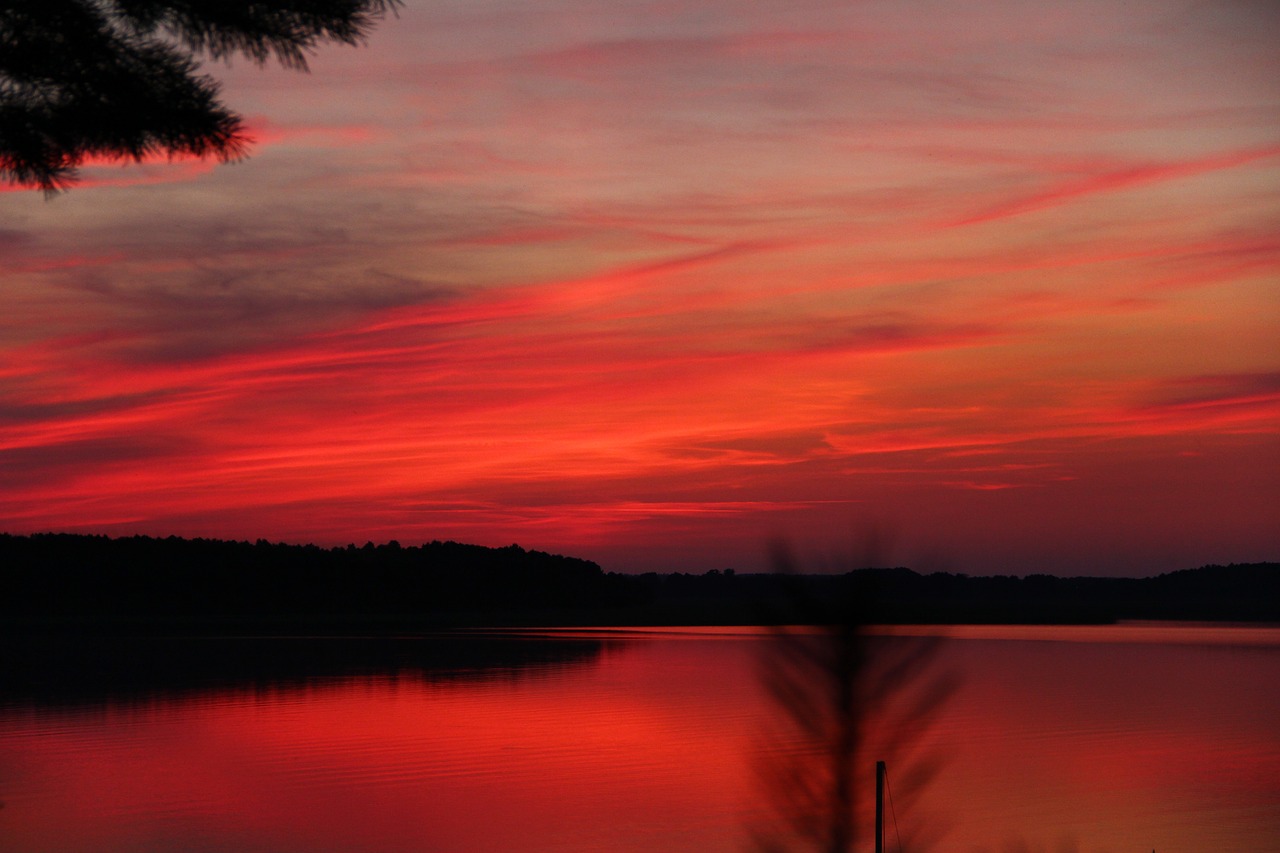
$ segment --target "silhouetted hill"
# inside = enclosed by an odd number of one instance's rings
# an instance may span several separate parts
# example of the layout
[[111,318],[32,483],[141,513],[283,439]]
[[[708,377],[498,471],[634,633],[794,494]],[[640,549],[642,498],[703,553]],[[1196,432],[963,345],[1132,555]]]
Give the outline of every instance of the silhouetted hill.
[[600,605],[608,602],[607,578],[596,563],[512,547],[492,548],[440,541],[405,548],[396,543],[339,548],[197,539],[136,537],[118,538],[61,534],[15,536],[0,534],[0,576],[5,594],[0,610],[12,618],[80,624],[186,624],[203,621],[261,627],[274,623],[419,622],[430,617],[467,621],[470,614],[501,617],[505,614]]
[[467,625],[753,624],[842,618],[852,605],[868,621],[908,623],[1024,622],[1106,622],[1123,619],[1280,621],[1280,563],[1210,566],[1141,579],[1083,577],[1061,578],[1046,575],[978,577],[941,573],[922,575],[905,568],[858,570],[841,575],[736,574],[725,572],[624,575],[604,572],[596,563],[512,546],[493,548],[439,541],[405,548],[396,543],[335,548],[195,539],[47,534],[24,536],[0,534],[0,616],[11,630],[253,633],[313,631],[382,633]]

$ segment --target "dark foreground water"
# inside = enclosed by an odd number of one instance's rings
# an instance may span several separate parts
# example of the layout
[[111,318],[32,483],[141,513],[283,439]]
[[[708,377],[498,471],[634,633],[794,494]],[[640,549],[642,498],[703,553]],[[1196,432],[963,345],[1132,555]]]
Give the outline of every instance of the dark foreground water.
[[[782,716],[761,687],[757,666],[764,641],[757,630],[719,628],[368,640],[187,641],[10,650],[0,697],[0,852],[165,853],[172,851],[303,853],[407,853],[411,851],[744,851],[777,805],[778,792],[758,782],[773,756],[761,747]],[[889,851],[899,835],[932,839],[935,851],[1270,851],[1280,834],[1280,629],[1147,626],[1107,627],[922,629],[949,635],[930,663],[957,685],[947,702],[909,720],[913,734],[890,768],[892,806]],[[880,734],[870,731],[862,776],[866,818]],[[927,785],[909,777],[907,754],[941,759]],[[858,834],[870,849],[871,827],[863,822]]]

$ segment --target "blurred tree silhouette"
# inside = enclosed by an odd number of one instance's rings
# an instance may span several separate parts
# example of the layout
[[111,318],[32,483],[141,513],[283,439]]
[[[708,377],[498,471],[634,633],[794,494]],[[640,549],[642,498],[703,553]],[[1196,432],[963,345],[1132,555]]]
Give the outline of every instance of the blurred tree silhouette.
[[90,156],[137,161],[152,154],[215,156],[225,161],[243,156],[248,142],[241,117],[220,102],[218,82],[200,73],[199,56],[226,61],[238,53],[263,66],[273,57],[286,68],[307,70],[307,55],[325,41],[358,46],[378,20],[401,5],[401,0],[27,0],[0,0],[0,176],[11,183],[38,188],[49,194],[75,183],[77,166]]
[[[794,580],[788,599],[771,602],[782,609],[770,615],[773,628],[760,660],[762,683],[775,711],[760,748],[758,770],[768,806],[754,831],[756,847],[762,853],[846,853],[863,848],[866,795],[877,759],[887,761],[904,784],[904,805],[916,803],[938,767],[939,758],[922,737],[956,685],[949,674],[933,668],[940,641],[936,637],[874,636],[867,629],[882,617],[874,587],[854,584],[855,573],[845,574],[841,585],[816,598],[799,581],[794,562],[784,548],[775,553],[774,572]],[[918,810],[904,833],[911,850],[929,850],[943,829],[936,819],[924,821]],[[881,547],[878,530],[866,535],[868,562],[875,562]]]

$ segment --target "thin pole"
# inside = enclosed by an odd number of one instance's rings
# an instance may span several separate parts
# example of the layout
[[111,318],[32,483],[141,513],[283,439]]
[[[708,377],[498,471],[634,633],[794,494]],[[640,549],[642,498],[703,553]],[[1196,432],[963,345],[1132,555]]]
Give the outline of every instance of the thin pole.
[[876,761],[876,805],[875,828],[875,853],[883,853],[884,827],[884,785],[886,773],[886,765],[884,761]]

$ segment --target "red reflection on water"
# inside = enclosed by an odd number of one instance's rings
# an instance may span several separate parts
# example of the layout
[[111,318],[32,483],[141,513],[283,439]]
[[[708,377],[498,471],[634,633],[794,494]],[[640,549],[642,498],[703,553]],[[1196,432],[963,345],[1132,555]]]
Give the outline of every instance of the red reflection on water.
[[[361,681],[259,695],[229,693],[178,703],[74,715],[56,721],[30,715],[4,721],[5,787],[13,791],[9,808],[0,814],[0,849],[62,851],[183,850],[192,838],[205,838],[210,850],[611,850],[620,833],[629,849],[737,849],[738,807],[746,797],[744,732],[753,684],[741,678],[746,666],[723,667],[724,658],[683,643],[607,654],[601,666],[533,678],[432,684],[410,679]],[[139,848],[139,838],[151,839],[158,846]]]
[[[747,830],[760,806],[751,771],[751,749],[769,707],[755,682],[754,641],[655,637],[606,649],[593,664],[492,678],[431,683],[415,678],[346,681],[307,688],[233,692],[88,711],[0,710],[0,852],[188,851],[194,838],[208,851],[587,851],[739,851],[748,849]],[[1047,850],[1267,850],[1280,834],[1280,737],[1274,732],[1280,646],[1203,646],[1004,639],[952,641],[939,658],[960,677],[960,689],[937,714],[926,744],[946,752],[942,772],[905,814],[910,795],[890,767],[899,823],[930,821],[948,829],[938,849],[968,851]]]
[[932,794],[964,816],[947,841],[974,849],[1051,849],[1264,850],[1280,832],[1280,740],[1271,721],[1280,704],[1280,690],[1275,681],[1277,649],[1272,646],[1185,646],[1127,642],[1123,627],[1111,635],[1120,642],[1081,642],[1076,629],[1037,629],[1046,635],[1056,630],[1059,641],[975,641],[950,643],[948,653],[966,675],[937,736],[948,748],[950,763]]

